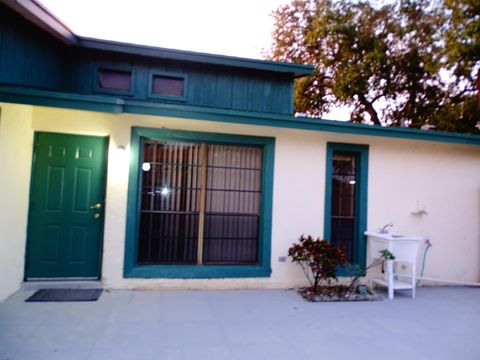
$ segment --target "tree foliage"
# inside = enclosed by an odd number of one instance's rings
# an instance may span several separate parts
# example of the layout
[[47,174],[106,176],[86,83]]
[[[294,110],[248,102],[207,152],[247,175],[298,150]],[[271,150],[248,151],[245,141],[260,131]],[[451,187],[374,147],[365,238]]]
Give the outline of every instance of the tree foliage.
[[295,84],[295,110],[314,117],[320,117],[335,106],[348,106],[351,110],[350,121],[385,125],[419,127],[429,123],[440,130],[474,132],[479,114],[480,104],[479,54],[479,0],[405,0],[383,4],[352,0],[348,1],[316,0],[293,0],[290,4],[279,7],[273,14],[275,22],[272,47],[267,55],[271,60],[313,64],[315,69],[313,76],[299,79]]
[[[450,101],[447,105],[449,109],[443,109],[447,114],[451,112],[461,127],[460,131],[468,131],[469,127],[473,126],[480,120],[480,0],[444,0],[443,7],[445,14],[444,29],[445,49],[444,53],[447,68],[449,69],[454,80],[449,89]],[[443,121],[448,122],[448,118],[440,117]],[[452,123],[446,125],[452,127]]]

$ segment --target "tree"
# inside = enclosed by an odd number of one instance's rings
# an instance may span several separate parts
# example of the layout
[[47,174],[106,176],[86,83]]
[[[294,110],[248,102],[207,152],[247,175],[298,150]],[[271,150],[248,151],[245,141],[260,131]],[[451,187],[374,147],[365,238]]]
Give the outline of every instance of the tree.
[[[466,127],[480,123],[480,1],[476,0],[444,0],[442,4],[445,13],[444,32],[445,45],[444,52],[447,67],[454,80],[449,90],[449,109],[443,109],[444,112],[452,112],[462,125]],[[440,115],[440,120],[444,120]]]
[[289,4],[279,7],[273,14],[275,25],[273,32],[273,45],[267,56],[271,60],[313,64],[315,69],[313,76],[295,81],[295,110],[313,117],[319,117],[334,106],[349,106],[353,109],[350,117],[353,122],[368,122],[378,125],[409,126],[418,128],[425,124],[435,125],[438,129],[451,130],[475,131],[475,121],[465,121],[465,114],[471,114],[471,104],[466,99],[467,92],[456,92],[456,103],[451,89],[458,89],[460,82],[442,76],[442,69],[446,69],[445,40],[446,33],[445,5],[439,6],[435,0],[408,0],[377,6],[364,1],[294,0]]

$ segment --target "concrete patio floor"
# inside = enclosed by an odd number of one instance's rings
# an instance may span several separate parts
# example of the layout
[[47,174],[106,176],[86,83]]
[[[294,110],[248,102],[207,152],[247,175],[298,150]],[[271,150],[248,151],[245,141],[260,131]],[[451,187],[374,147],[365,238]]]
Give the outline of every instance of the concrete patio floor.
[[163,360],[190,359],[226,360],[233,359],[415,359],[427,360],[432,359],[480,359],[480,289],[451,287],[419,288],[417,298],[413,300],[407,295],[398,295],[391,301],[352,303],[306,303],[295,291],[279,290],[214,291],[116,291],[104,292],[98,302],[68,303],[27,303],[23,301],[34,291],[21,291],[0,304],[0,360],[75,359],[159,359]]

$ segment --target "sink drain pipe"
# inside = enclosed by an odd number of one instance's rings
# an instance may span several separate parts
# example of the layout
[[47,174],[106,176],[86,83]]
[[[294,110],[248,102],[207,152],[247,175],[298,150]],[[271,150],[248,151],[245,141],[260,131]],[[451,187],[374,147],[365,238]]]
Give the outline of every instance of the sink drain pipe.
[[431,281],[435,282],[448,283],[452,284],[468,286],[473,287],[480,287],[480,282],[467,282],[459,281],[444,279],[425,277],[423,276],[425,268],[426,260],[426,256],[429,249],[432,245],[429,239],[427,239],[426,242],[426,249],[425,247],[423,258],[421,271],[420,276],[416,276],[417,281],[416,284],[417,288],[419,285],[421,280]]
[[419,277],[417,277],[418,281],[417,279],[416,286],[418,287],[423,276],[425,268],[426,260],[426,256],[429,249],[432,245],[429,239],[426,239],[426,249],[425,247],[423,258],[421,272]]

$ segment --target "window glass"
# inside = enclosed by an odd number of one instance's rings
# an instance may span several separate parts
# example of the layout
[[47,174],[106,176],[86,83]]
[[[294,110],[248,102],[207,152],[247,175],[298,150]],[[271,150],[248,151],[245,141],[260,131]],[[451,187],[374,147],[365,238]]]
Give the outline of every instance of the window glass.
[[201,149],[200,145],[174,142],[163,142],[145,141],[143,145],[142,184],[142,192],[138,259],[139,263],[195,263],[197,256],[197,248],[200,190],[200,173],[202,164]]
[[161,75],[153,75],[152,84],[152,94],[158,95],[162,95],[182,97],[184,94],[184,78],[180,77],[167,76]]
[[247,264],[257,263],[258,257],[262,164],[262,148],[256,147],[235,146],[144,140],[142,148],[143,158],[142,162],[140,222],[137,259],[140,264]]
[[333,152],[332,177],[332,195],[331,218],[331,244],[344,246],[348,259],[352,262],[354,253],[355,225],[356,218],[355,207],[355,197],[357,182],[356,172],[357,168],[356,153]]
[[124,91],[130,91],[131,87],[131,81],[132,73],[128,71],[117,70],[109,69],[104,69],[100,68],[98,71],[98,75],[99,87],[103,89],[115,90]]
[[235,146],[209,145],[208,150],[205,220],[204,247],[204,263],[257,263],[258,238],[261,194],[262,150],[257,148]]

